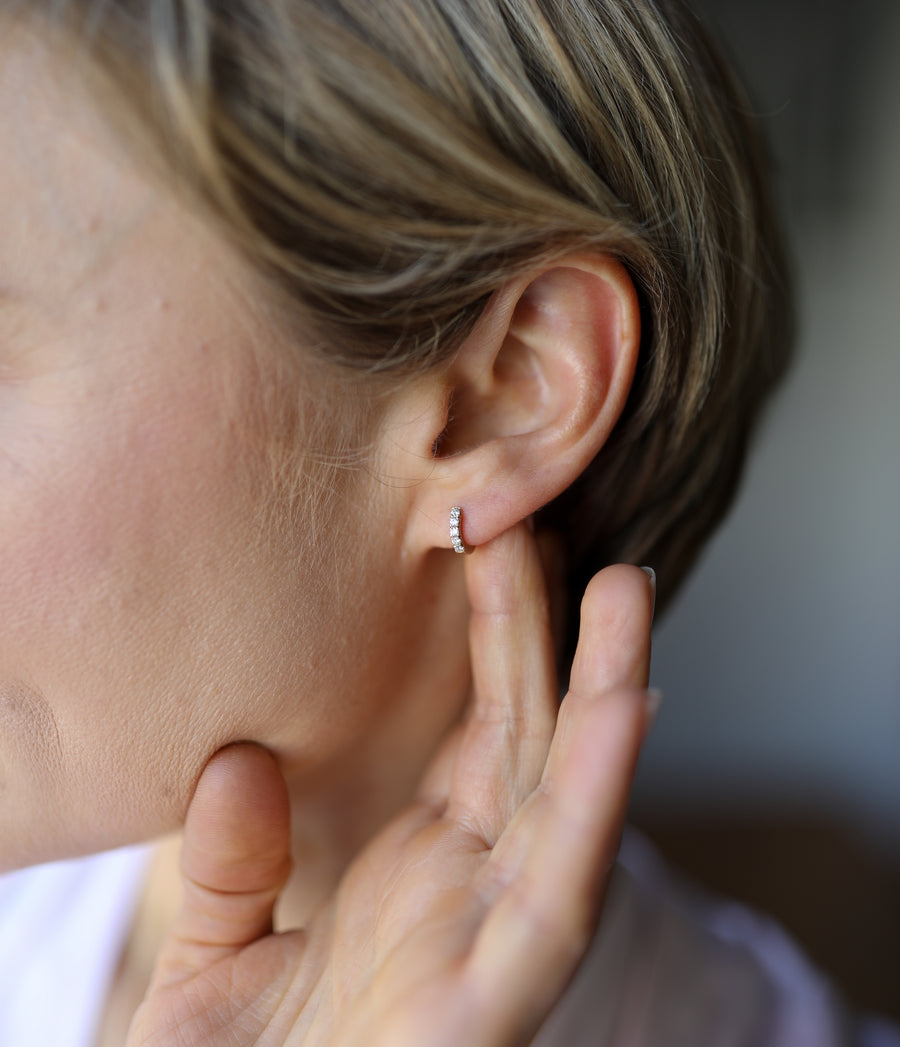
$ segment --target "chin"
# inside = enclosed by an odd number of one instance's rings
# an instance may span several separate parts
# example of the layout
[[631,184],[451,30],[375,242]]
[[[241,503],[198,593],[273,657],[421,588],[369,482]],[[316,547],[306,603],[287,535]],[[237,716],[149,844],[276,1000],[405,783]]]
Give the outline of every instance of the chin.
[[123,824],[116,826],[110,824],[98,825],[95,820],[89,821],[89,804],[85,804],[85,823],[60,824],[50,811],[33,810],[23,824],[22,810],[12,810],[8,804],[8,797],[4,797],[0,784],[0,874],[31,866],[75,858],[147,842],[179,827],[178,823],[167,824],[155,822],[151,825]]

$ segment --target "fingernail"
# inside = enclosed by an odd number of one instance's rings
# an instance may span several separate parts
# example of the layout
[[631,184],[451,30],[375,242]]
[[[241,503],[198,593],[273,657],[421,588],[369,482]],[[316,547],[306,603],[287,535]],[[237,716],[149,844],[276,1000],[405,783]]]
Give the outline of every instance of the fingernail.
[[646,566],[642,566],[641,569],[648,575],[652,597],[651,614],[651,622],[655,614],[656,592],[657,585],[656,580],[656,572],[652,567]]
[[663,698],[663,692],[657,688],[649,688],[646,692],[645,703],[647,715],[647,729],[651,726],[657,717]]

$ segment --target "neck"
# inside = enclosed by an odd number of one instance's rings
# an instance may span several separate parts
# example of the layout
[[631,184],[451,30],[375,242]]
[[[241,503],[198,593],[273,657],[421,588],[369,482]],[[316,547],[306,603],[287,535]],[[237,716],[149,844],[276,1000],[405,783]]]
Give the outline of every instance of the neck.
[[413,798],[427,766],[438,747],[460,717],[468,691],[468,664],[444,681],[454,700],[438,710],[428,701],[435,693],[435,665],[432,661],[430,676],[415,689],[418,702],[396,704],[393,714],[380,723],[339,766],[312,781],[305,779],[289,781],[292,807],[292,855],[296,866],[279,904],[277,926],[281,929],[303,926],[334,889],[354,856],[387,822]]
[[[468,692],[467,602],[460,571],[437,580],[441,599],[410,600],[405,622],[398,622],[393,663],[384,667],[385,690],[377,722],[371,723],[329,765],[310,774],[291,769],[287,772],[292,808],[292,848],[295,870],[280,900],[276,920],[278,930],[304,926],[324,900],[332,894],[349,863],[370,838],[411,799],[431,757],[462,712]],[[130,1018],[145,993],[162,940],[175,915],[181,894],[179,871],[180,836],[165,839],[156,850],[128,945],[110,995],[105,1024],[98,1041],[100,1047],[124,1043]]]

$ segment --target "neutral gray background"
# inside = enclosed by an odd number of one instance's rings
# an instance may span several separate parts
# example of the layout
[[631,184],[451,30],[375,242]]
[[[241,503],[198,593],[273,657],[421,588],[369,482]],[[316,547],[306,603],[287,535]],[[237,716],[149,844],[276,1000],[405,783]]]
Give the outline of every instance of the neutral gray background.
[[779,190],[788,222],[798,280],[800,341],[795,369],[772,410],[746,480],[743,496],[655,637],[653,680],[666,693],[662,713],[646,749],[636,788],[636,807],[666,813],[820,813],[858,829],[873,843],[900,858],[900,408],[900,11],[900,3],[872,0],[851,4],[830,0],[705,0],[700,5],[718,26],[747,79],[773,145]]

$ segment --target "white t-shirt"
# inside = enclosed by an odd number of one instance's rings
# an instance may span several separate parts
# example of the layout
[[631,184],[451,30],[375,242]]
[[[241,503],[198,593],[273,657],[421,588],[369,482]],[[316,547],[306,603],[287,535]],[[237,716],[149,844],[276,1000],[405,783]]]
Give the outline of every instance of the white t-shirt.
[[569,991],[548,1020],[533,1047],[900,1047],[900,1031],[875,1020],[854,1021],[835,990],[774,921],[733,902],[713,898],[673,877],[649,843],[637,833],[629,831],[624,839],[619,861],[610,884],[599,932]]
[[129,848],[75,860],[52,863],[18,871],[0,877],[0,1047],[94,1047],[104,1006],[128,936],[148,864],[149,852],[146,848]]
[[[572,985],[538,1036],[533,1047],[900,1047],[900,1031],[874,1021],[853,1022],[836,994],[773,922],[733,903],[716,902],[676,883],[641,836],[627,834],[607,899],[600,930]],[[149,854],[139,847],[23,870],[0,878],[0,1047],[93,1047],[102,1010],[130,929]]]

